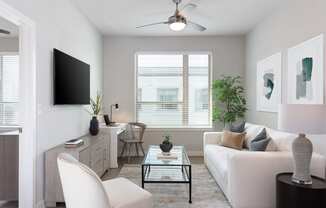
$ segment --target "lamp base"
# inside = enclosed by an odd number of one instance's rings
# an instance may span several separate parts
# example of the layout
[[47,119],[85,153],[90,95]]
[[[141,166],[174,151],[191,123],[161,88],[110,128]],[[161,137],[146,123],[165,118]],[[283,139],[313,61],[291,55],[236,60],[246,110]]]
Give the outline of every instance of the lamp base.
[[292,149],[294,160],[294,173],[292,177],[292,180],[294,183],[306,185],[312,184],[312,181],[310,171],[310,166],[312,155],[313,150],[313,146],[311,142],[308,138],[306,138],[305,134],[299,134],[299,136],[294,140],[292,145]]
[[312,185],[312,180],[305,180],[307,181],[303,180],[297,179],[293,177],[292,178],[292,182],[297,184],[304,185]]

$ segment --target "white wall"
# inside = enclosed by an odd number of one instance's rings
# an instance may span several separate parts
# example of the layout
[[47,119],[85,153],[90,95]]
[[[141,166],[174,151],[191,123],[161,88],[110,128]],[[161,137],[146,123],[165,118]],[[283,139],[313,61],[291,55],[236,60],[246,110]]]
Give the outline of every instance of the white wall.
[[[106,37],[104,41],[104,103],[108,112],[110,104],[118,102],[120,106],[120,110],[114,113],[114,120],[122,122],[134,121],[135,115],[135,102],[135,53],[140,51],[143,52],[150,51],[154,52],[165,51],[210,51],[213,55],[213,79],[217,79],[222,75],[244,75],[245,61],[245,40],[243,36],[239,36],[223,37],[218,37]],[[186,145],[187,150],[193,154],[201,154],[202,150],[202,136],[204,129],[188,130],[170,130],[175,144],[181,144]],[[145,145],[152,144],[159,144],[162,140],[162,134],[168,130],[165,129],[147,130],[145,137]]]
[[263,124],[273,127],[277,127],[277,113],[256,112],[256,65],[258,61],[276,53],[281,51],[283,54],[283,67],[282,71],[283,81],[283,92],[282,100],[286,101],[286,91],[284,90],[286,85],[287,57],[287,49],[296,45],[306,40],[326,32],[325,21],[326,23],[326,14],[324,10],[326,6],[326,1],[322,0],[316,0],[312,1],[304,0],[297,0],[287,5],[285,4],[282,9],[263,21],[253,30],[246,36],[246,84],[248,103],[250,109],[247,115],[247,120],[251,122]]
[[19,39],[17,38],[8,38],[0,37],[0,52],[18,52],[19,50]]
[[88,128],[90,116],[85,111],[83,106],[53,106],[52,81],[52,52],[53,48],[57,48],[91,65],[91,90],[92,94],[102,89],[102,50],[103,44],[101,35],[98,31],[80,12],[69,0],[31,0],[27,1],[15,0],[4,0],[10,5],[35,21],[37,30],[37,44],[36,59],[37,69],[37,97],[38,109],[37,154],[37,201],[42,200],[44,191],[44,151],[66,140],[80,136],[88,132]]
[[[305,0],[296,0],[288,5],[284,5],[282,9],[257,25],[255,29],[248,34],[246,38],[246,84],[248,103],[250,109],[247,115],[247,121],[255,123],[262,124],[275,128],[277,128],[277,113],[256,112],[256,65],[258,61],[280,51],[283,53],[283,67],[282,71],[283,87],[283,101],[286,101],[286,91],[284,90],[286,85],[287,61],[287,49],[322,33],[326,33],[326,15],[325,11],[326,5],[326,1],[322,0],[315,0],[311,1]],[[316,150],[326,156],[326,146],[324,136],[317,136],[312,138]]]

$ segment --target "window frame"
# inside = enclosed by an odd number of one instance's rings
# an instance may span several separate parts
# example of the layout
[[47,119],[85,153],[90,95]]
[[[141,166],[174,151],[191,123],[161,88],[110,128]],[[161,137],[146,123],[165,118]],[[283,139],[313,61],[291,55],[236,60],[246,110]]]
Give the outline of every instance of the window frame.
[[[150,51],[142,52],[141,51],[134,54],[134,84],[135,82],[134,89],[134,120],[138,122],[138,110],[137,112],[138,99],[137,95],[138,89],[138,56],[141,55],[183,55],[183,103],[182,101],[183,107],[187,109],[183,110],[183,121],[187,125],[177,126],[148,126],[148,129],[153,130],[169,129],[174,130],[182,129],[205,130],[209,130],[213,128],[212,115],[212,92],[211,94],[212,87],[213,59],[212,52],[208,51],[153,51],[155,52]],[[208,92],[209,100],[208,107],[209,125],[189,125],[188,118],[188,113],[186,113],[189,106],[188,104],[189,100],[189,90],[188,86],[189,76],[189,60],[188,62],[189,55],[208,55],[209,60],[208,61]]]

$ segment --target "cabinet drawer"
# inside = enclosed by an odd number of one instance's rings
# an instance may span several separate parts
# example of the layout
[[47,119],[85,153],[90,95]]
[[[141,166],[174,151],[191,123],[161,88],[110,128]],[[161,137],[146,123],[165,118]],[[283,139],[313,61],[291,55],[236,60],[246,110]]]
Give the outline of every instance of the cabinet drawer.
[[90,149],[87,148],[80,152],[79,157],[79,161],[89,167],[91,166],[90,150]]
[[92,146],[91,150],[92,148],[91,157],[91,163],[94,164],[101,160],[104,160],[106,149],[107,149],[106,144],[103,140],[103,143],[102,141],[98,143],[93,146]]
[[94,164],[92,165],[92,169],[100,178],[103,174],[105,169],[104,168],[104,160],[100,160],[98,161]]

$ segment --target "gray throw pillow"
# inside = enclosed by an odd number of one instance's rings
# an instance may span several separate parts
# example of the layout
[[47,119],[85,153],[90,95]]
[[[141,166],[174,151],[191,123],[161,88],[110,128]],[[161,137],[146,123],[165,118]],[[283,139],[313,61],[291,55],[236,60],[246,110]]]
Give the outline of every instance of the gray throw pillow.
[[239,124],[235,125],[231,124],[230,129],[231,132],[237,133],[241,133],[245,132],[245,123],[247,122],[243,121]]
[[251,151],[265,151],[271,139],[267,137],[266,129],[265,128],[250,142],[249,149]]

